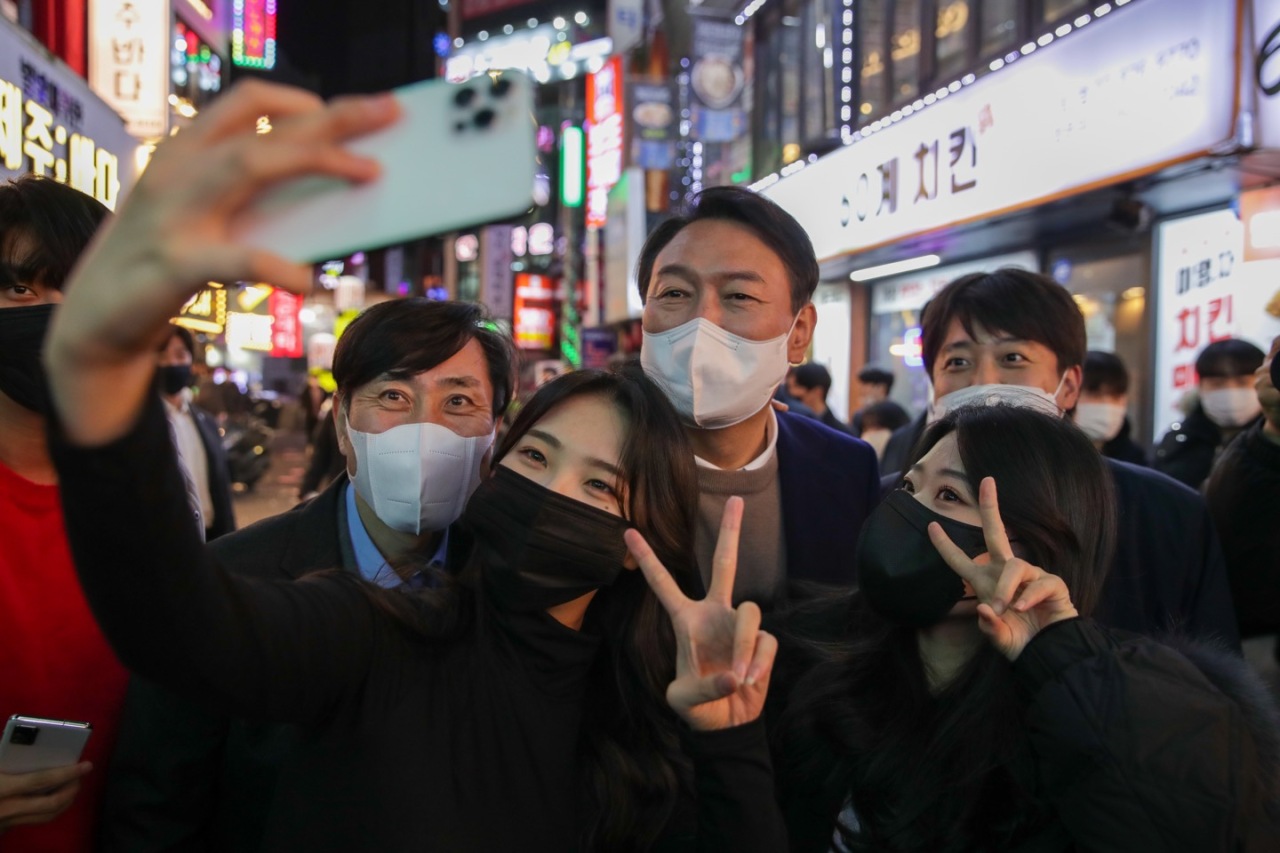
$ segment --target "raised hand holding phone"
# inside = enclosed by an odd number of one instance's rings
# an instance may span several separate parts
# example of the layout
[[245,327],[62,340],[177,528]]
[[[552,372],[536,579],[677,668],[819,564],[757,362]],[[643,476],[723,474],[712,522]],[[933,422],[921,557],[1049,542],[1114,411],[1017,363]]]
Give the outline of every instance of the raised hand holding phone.
[[[398,104],[388,95],[339,99],[327,105],[311,92],[249,80],[207,108],[189,128],[161,144],[146,171],[117,214],[97,236],[74,270],[45,346],[51,389],[68,437],[80,444],[103,444],[126,432],[149,390],[155,360],[153,350],[184,302],[208,281],[262,281],[303,294],[311,285],[311,267],[289,261],[266,249],[250,246],[234,236],[239,218],[261,191],[292,177],[322,175],[356,183],[377,177],[379,165],[344,148],[347,141],[395,122]],[[256,133],[256,119],[271,115],[274,129],[266,135]]]
[[772,635],[760,629],[761,613],[757,605],[747,601],[734,608],[732,603],[743,503],[740,497],[731,497],[726,504],[713,561],[710,588],[706,597],[696,602],[685,595],[637,530],[626,531],[626,544],[656,596],[670,615],[677,640],[676,678],[667,689],[668,705],[693,729],[707,731],[742,725],[757,719],[762,711],[778,643]]
[[995,479],[987,476],[979,485],[979,509],[988,552],[974,560],[952,542],[940,525],[933,521],[928,528],[931,541],[951,568],[973,588],[979,602],[977,609],[980,628],[1000,652],[1010,660],[1016,660],[1028,643],[1049,624],[1079,616],[1063,579],[1015,555],[999,512]]

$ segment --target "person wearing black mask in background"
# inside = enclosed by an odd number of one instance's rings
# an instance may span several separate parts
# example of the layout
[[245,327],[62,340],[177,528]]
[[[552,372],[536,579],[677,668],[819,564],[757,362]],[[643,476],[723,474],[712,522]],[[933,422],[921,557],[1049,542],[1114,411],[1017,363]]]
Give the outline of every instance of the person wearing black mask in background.
[[[770,637],[759,630],[759,608],[712,603],[721,635],[735,638],[715,693],[668,704],[672,676],[689,674],[667,615],[628,557],[623,533],[634,525],[690,593],[699,587],[693,551],[697,491],[692,449],[673,407],[644,374],[575,373],[549,383],[530,399],[494,454],[493,474],[474,492],[459,523],[475,544],[457,583],[409,592],[386,590],[340,570],[282,583],[231,576],[180,515],[183,488],[160,403],[151,392],[153,350],[173,313],[208,279],[269,281],[299,293],[311,287],[311,269],[236,242],[240,212],[261,190],[286,177],[319,174],[361,183],[376,178],[377,164],[344,149],[344,142],[394,124],[399,110],[390,95],[344,98],[327,105],[302,90],[250,81],[217,100],[187,131],[162,143],[113,226],[81,265],[47,348],[55,415],[50,434],[81,584],[124,660],[171,688],[244,714],[307,724],[310,731],[277,788],[265,850],[779,850],[785,843],[780,826],[743,805],[771,799],[768,754],[759,714],[771,666]],[[724,708],[724,731],[702,731],[698,708]],[[743,502],[730,500],[724,527],[736,540]],[[270,114],[273,133],[256,135],[255,119]]]
[[185,328],[174,326],[172,333],[158,351],[157,383],[170,424],[181,464],[189,480],[192,508],[199,513],[207,541],[211,541],[236,529],[231,493],[230,475],[225,450],[213,419],[194,404],[191,390],[195,343],[191,333]]
[[1140,466],[1149,466],[1147,452],[1132,439],[1130,422],[1127,417],[1129,374],[1122,360],[1112,352],[1090,351],[1085,356],[1080,397],[1071,415],[1076,424],[1086,434],[1105,457]]
[[1154,469],[1198,490],[1202,488],[1219,454],[1238,434],[1261,420],[1261,410],[1254,384],[1255,373],[1266,358],[1263,351],[1248,341],[1233,338],[1212,343],[1205,347],[1196,359],[1198,397],[1193,408],[1184,420],[1174,424],[1161,440],[1156,450]]
[[67,542],[58,478],[50,457],[46,431],[46,374],[40,360],[47,329],[63,297],[64,281],[109,211],[92,197],[47,178],[26,177],[0,184],[0,721],[16,714],[89,722],[94,727],[80,764],[26,774],[0,774],[0,850],[92,851],[107,760],[114,742],[127,676],[95,623],[77,583]]
[[898,489],[868,519],[857,553],[859,592],[805,605],[807,612],[784,617],[799,633],[783,632],[776,689],[792,682],[770,713],[779,786],[794,853],[871,850],[916,853],[991,851],[1174,850],[1269,853],[1280,848],[1280,740],[1276,708],[1242,660],[1217,646],[1182,643],[1175,649],[1152,639],[1103,627],[1088,618],[1100,596],[1115,534],[1114,492],[1108,470],[1082,433],[1060,417],[999,404],[954,408],[927,430]]

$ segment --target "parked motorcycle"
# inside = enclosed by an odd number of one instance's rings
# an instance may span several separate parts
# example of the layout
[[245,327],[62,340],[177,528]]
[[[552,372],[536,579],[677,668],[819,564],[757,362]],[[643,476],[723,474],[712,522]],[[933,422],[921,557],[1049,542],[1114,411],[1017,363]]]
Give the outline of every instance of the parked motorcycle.
[[229,417],[218,427],[227,456],[231,482],[241,484],[246,489],[252,491],[271,465],[271,445],[273,430],[261,419],[252,415],[244,414]]

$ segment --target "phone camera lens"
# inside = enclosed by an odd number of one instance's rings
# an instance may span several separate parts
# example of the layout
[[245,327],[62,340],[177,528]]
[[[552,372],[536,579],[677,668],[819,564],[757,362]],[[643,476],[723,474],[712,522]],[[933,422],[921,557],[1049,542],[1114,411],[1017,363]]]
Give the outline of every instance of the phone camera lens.
[[459,107],[464,108],[470,105],[475,99],[477,94],[474,88],[467,87],[459,90],[454,96],[454,103]]
[[509,91],[511,87],[511,83],[509,79],[504,77],[493,80],[491,87],[491,93],[494,97],[499,98],[504,97]]
[[33,745],[37,738],[39,731],[38,727],[27,725],[16,725],[11,733],[10,742],[17,745]]
[[494,110],[486,108],[478,111],[473,118],[474,125],[479,128],[486,128],[492,124],[496,117],[496,114]]

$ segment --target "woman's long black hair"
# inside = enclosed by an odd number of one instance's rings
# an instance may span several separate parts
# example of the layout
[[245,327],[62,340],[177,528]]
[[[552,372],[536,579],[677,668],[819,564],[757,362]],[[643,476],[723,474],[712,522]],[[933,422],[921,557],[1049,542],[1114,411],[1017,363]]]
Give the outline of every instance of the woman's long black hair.
[[[793,687],[776,733],[784,804],[794,825],[829,827],[830,816],[850,804],[858,826],[841,823],[839,830],[849,850],[932,851],[1006,849],[1023,841],[1043,823],[1042,806],[1035,800],[1020,703],[1014,691],[1009,663],[986,642],[956,678],[938,692],[931,692],[914,630],[891,625],[873,612],[856,593],[811,604],[791,619],[792,624],[813,624],[815,613],[844,613],[842,637],[794,637],[791,665],[804,671]],[[914,464],[944,437],[954,433],[964,469],[976,496],[981,479],[991,475],[997,482],[1001,517],[1025,559],[1064,578],[1078,612],[1087,616],[1096,604],[1115,539],[1114,500],[1109,472],[1088,439],[1069,421],[1018,408],[997,406],[959,409],[928,429],[909,464]]]
[[[681,753],[676,718],[665,700],[666,687],[674,680],[676,644],[670,619],[639,570],[625,572],[610,586],[598,591],[589,606],[583,628],[601,637],[603,647],[590,674],[580,747],[583,755],[583,797],[588,806],[583,849],[607,851],[647,850],[664,830],[681,790],[691,784],[689,768]],[[661,390],[636,367],[625,367],[616,372],[589,370],[572,372],[546,383],[526,402],[494,453],[493,466],[516,447],[527,431],[567,399],[596,396],[615,404],[628,428],[619,463],[626,489],[624,515],[641,533],[685,593],[700,598],[702,586],[693,549],[698,490],[692,450],[678,416]],[[379,607],[392,613],[411,630],[435,639],[454,639],[473,625],[480,564],[472,559],[455,580],[412,597],[367,586]]]

